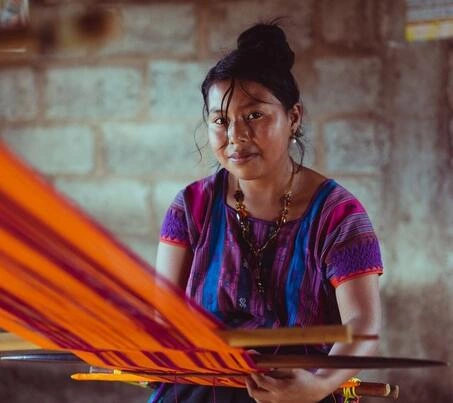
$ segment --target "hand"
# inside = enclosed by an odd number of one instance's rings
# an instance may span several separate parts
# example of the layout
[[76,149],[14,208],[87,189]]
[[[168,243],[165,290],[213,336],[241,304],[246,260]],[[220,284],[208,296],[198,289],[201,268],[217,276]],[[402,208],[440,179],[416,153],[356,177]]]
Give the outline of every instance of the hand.
[[249,395],[257,402],[262,403],[283,403],[287,402],[310,403],[315,403],[320,401],[330,393],[326,388],[325,381],[323,378],[303,369],[293,369],[289,370],[281,370],[275,371],[265,374],[252,374],[246,380],[246,384]]

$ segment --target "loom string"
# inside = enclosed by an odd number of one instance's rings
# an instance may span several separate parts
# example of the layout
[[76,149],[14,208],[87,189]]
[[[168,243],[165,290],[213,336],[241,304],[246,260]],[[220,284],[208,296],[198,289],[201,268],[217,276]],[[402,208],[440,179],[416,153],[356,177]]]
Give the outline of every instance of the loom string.
[[355,388],[360,385],[360,379],[355,377],[351,378],[350,378],[348,382],[352,383],[352,385],[343,387],[342,393],[344,397],[344,403],[348,403],[354,401],[358,396]]

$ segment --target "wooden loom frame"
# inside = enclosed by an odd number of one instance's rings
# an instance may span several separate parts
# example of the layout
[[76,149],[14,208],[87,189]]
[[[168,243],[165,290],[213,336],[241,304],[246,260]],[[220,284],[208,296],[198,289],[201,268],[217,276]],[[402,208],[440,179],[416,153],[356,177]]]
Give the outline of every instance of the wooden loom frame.
[[90,365],[115,370],[120,369],[126,374],[140,376],[159,381],[174,379],[177,372],[179,381],[204,384],[207,377],[215,376],[217,385],[244,387],[243,377],[252,372],[278,367],[316,367],[359,368],[424,365],[444,365],[440,362],[417,360],[396,361],[379,357],[347,357],[284,357],[290,363],[276,362],[275,357],[250,355],[243,347],[261,345],[349,342],[360,339],[371,339],[373,335],[353,335],[350,328],[344,326],[309,328],[242,330],[229,331],[185,296],[182,292],[156,273],[153,268],[118,242],[104,229],[58,193],[37,174],[0,143],[0,277],[4,280],[0,285],[0,326],[45,350],[69,351]]

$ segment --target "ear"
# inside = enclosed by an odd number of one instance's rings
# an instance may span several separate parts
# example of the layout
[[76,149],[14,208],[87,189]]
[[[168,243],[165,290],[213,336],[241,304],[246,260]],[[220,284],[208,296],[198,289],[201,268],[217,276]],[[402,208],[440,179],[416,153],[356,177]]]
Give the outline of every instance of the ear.
[[288,111],[288,115],[290,119],[291,128],[291,132],[294,133],[299,126],[300,126],[303,114],[303,108],[302,104],[298,102]]

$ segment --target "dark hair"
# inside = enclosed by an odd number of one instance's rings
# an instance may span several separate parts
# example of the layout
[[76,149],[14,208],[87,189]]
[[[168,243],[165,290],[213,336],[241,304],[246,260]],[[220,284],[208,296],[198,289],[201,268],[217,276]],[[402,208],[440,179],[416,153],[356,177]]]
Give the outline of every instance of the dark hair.
[[[300,94],[298,86],[291,72],[295,56],[288,43],[284,32],[275,21],[267,23],[259,23],[241,33],[237,40],[237,49],[233,50],[219,61],[209,70],[201,88],[204,103],[203,114],[205,120],[208,114],[208,95],[210,87],[218,81],[230,80],[231,84],[222,100],[222,111],[227,110],[233,93],[236,82],[249,81],[257,82],[267,88],[281,103],[288,112],[300,99]],[[302,162],[304,151],[304,146],[302,142],[302,131],[300,127],[295,135]]]

